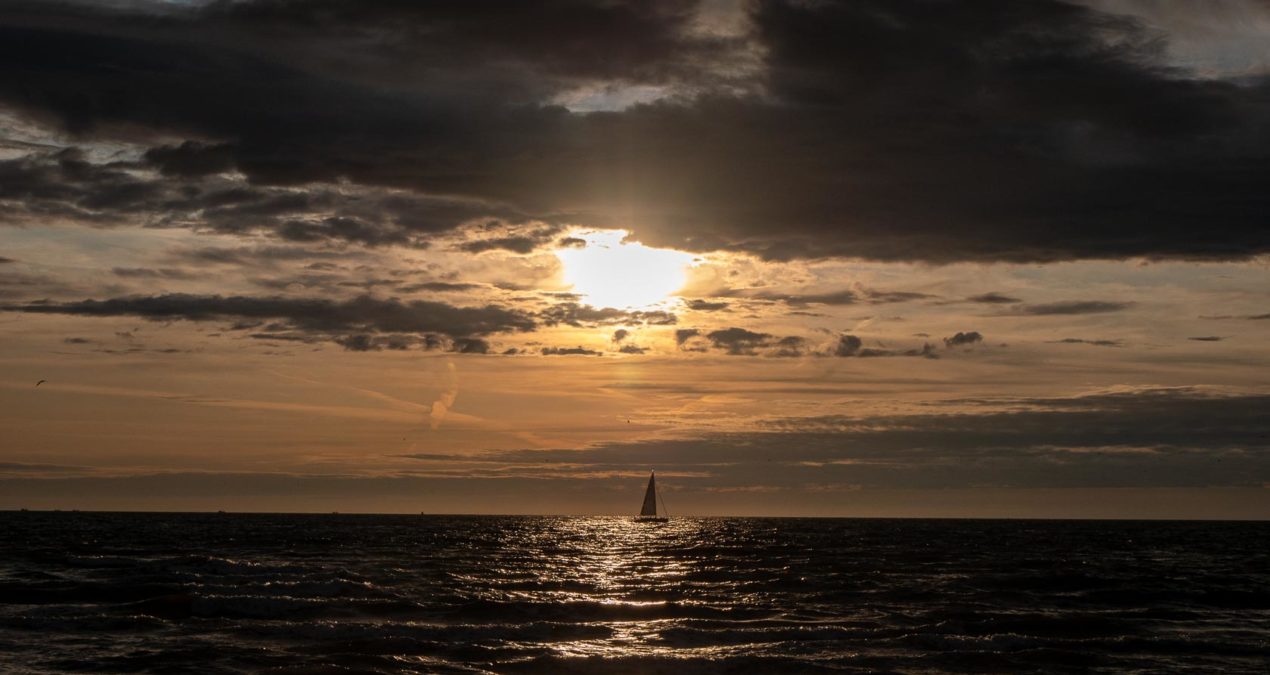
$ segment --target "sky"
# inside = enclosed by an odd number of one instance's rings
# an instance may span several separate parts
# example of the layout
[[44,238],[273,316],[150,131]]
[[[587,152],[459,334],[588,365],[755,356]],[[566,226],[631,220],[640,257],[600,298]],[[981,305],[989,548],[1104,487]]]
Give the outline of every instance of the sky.
[[11,0],[0,5],[0,508],[584,514],[636,513],[651,469],[672,515],[1176,518],[1270,518],[1270,4],[1252,0],[941,1],[937,0],[554,0],[546,2]]

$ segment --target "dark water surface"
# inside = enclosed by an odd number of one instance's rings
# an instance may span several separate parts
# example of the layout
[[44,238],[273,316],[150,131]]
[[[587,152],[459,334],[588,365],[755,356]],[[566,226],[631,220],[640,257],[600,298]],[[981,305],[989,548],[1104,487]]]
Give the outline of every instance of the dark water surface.
[[1267,672],[1270,668],[1270,523],[967,521],[779,519],[677,519],[658,525],[613,518],[47,513],[6,512],[0,523],[0,672],[554,673],[1085,672]]

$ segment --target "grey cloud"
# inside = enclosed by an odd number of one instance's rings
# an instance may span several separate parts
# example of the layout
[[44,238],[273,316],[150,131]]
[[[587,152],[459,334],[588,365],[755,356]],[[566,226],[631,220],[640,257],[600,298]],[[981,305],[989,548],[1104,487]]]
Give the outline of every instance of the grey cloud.
[[391,229],[369,224],[355,218],[345,217],[329,217],[317,221],[291,220],[282,223],[275,232],[281,239],[300,242],[313,242],[329,240],[339,240],[364,244],[368,246],[405,245],[425,246],[422,242],[408,232],[398,229]]
[[1225,338],[1221,336],[1199,336],[1197,337],[1188,337],[1187,339],[1191,341],[1210,342],[1216,342],[1223,341]]
[[522,254],[527,254],[531,253],[544,243],[542,240],[527,236],[512,236],[499,238],[470,241],[459,245],[460,249],[468,252],[475,253],[497,250],[504,250]]
[[575,355],[598,356],[602,355],[602,352],[589,349],[580,346],[572,348],[554,347],[544,347],[539,351],[544,355]]
[[363,296],[343,301],[320,298],[298,298],[170,294],[155,296],[133,296],[103,300],[86,300],[74,302],[36,302],[2,307],[5,311],[102,317],[111,316],[134,316],[152,320],[174,320],[207,321],[233,319],[254,321],[276,319],[289,329],[332,335],[337,341],[354,332],[439,334],[455,337],[479,336],[493,333],[525,331],[535,328],[535,321],[524,313],[495,306],[475,307],[458,307],[439,302],[386,300]]
[[932,359],[940,358],[931,344],[925,342],[921,348],[898,350],[879,348],[866,348],[862,339],[854,335],[844,334],[839,336],[831,349],[830,354],[837,357],[856,357],[867,358],[890,357],[924,357]]
[[543,323],[549,326],[562,324],[577,327],[592,327],[606,325],[635,323],[653,325],[674,325],[678,319],[673,313],[657,310],[625,310],[607,307],[601,308],[570,302],[556,304],[538,313]]
[[474,237],[457,245],[456,249],[472,253],[481,253],[489,251],[502,250],[524,255],[530,254],[540,249],[556,245],[561,227],[539,223],[509,222],[502,219],[492,219],[483,223],[474,224],[462,232],[463,236]]
[[49,464],[18,462],[0,462],[0,475],[7,474],[48,474],[61,475],[79,473],[88,474],[95,473],[92,468],[81,466]]
[[452,350],[461,353],[465,353],[486,354],[490,352],[491,346],[489,342],[483,339],[477,338],[455,338],[452,342]]
[[119,226],[140,222],[155,227],[185,227],[228,234],[266,233],[284,241],[311,242],[344,242],[374,247],[392,245],[426,249],[429,237],[451,231],[476,218],[494,218],[509,222],[524,221],[524,215],[506,206],[477,199],[407,193],[352,186],[308,185],[302,187],[251,185],[223,178],[204,181],[141,177],[126,164],[89,162],[79,147],[0,161],[0,201],[7,205],[0,222],[43,223],[51,218],[68,219],[95,226]]
[[843,335],[839,337],[834,349],[834,355],[840,357],[856,356],[864,344],[861,339],[854,335]]
[[778,301],[797,307],[803,307],[814,304],[835,306],[856,304],[860,302],[866,302],[870,304],[883,304],[898,303],[930,298],[934,296],[924,293],[900,291],[856,290],[845,289],[826,293],[790,294],[767,292],[761,292],[748,296],[756,299]]
[[718,311],[727,309],[730,305],[725,302],[714,302],[698,298],[696,299],[684,299],[684,304],[688,309],[696,311]]
[[1262,394],[1218,395],[1190,389],[1150,389],[1069,397],[974,402],[981,409],[959,410],[958,401],[947,402],[953,408],[917,415],[869,415],[771,420],[764,431],[706,434],[687,439],[605,444],[581,450],[530,450],[490,453],[481,460],[501,464],[525,461],[565,461],[588,468],[663,467],[667,470],[696,468],[708,474],[707,482],[797,486],[821,483],[842,483],[868,487],[917,488],[987,487],[1157,487],[1260,486],[1270,479],[1270,419],[1265,414],[1270,398]]
[[1023,302],[1021,299],[994,292],[990,292],[983,294],[969,297],[965,300],[969,302],[985,304],[1010,304]]
[[983,337],[978,331],[971,331],[967,332],[957,332],[954,336],[943,338],[943,341],[946,348],[950,348],[977,344],[983,342]]
[[1065,338],[1055,341],[1051,341],[1051,343],[1058,344],[1082,344],[1094,346],[1111,347],[1119,347],[1123,346],[1123,340],[1099,339],[1069,338]]
[[380,351],[385,349],[403,351],[420,344],[419,337],[411,335],[381,335],[355,334],[353,335],[335,337],[333,341],[350,351]]
[[1230,319],[1253,320],[1270,320],[1270,313],[1265,314],[1253,315],[1220,315],[1212,316],[1214,315],[1201,316],[1198,318],[1210,320],[1226,320]]
[[198,277],[187,271],[173,268],[128,268],[114,267],[111,271],[113,275],[129,278],[156,279],[181,280],[187,280],[196,278]]
[[[732,39],[695,30],[695,5],[677,2],[553,3],[540,7],[516,3],[280,2],[55,4],[16,0],[0,9],[0,102],[86,139],[151,136],[159,146],[147,160],[181,184],[231,163],[258,188],[339,182],[431,194],[459,195],[545,220],[604,226],[629,223],[642,243],[695,250],[740,250],[775,259],[845,256],[889,260],[1048,261],[1093,258],[1245,259],[1270,250],[1263,195],[1270,168],[1270,142],[1262,131],[1270,106],[1270,81],[1199,78],[1165,63],[1166,39],[1139,21],[1059,0],[936,3],[908,0],[749,3],[746,35]],[[161,220],[169,188],[109,167],[87,188],[73,175],[83,163],[74,159],[35,182],[10,179],[12,167],[0,168],[0,199],[23,202],[30,218],[61,216],[94,223],[141,211]],[[556,106],[557,97],[584,87],[664,86],[671,95],[651,104],[587,115]],[[212,212],[216,227],[276,230],[281,213],[262,214],[247,222]],[[381,227],[437,232],[457,226],[449,217],[406,223],[395,215]],[[371,222],[367,213],[340,212],[334,215]],[[172,137],[201,140],[172,146]]]
[[177,146],[163,146],[152,148],[145,153],[145,159],[154,165],[165,175],[185,177],[203,176],[227,171],[235,167],[233,147],[226,144],[207,144],[195,141],[187,141]]
[[431,281],[400,285],[398,288],[401,292],[414,292],[421,291],[444,292],[461,292],[481,289],[485,287],[479,284],[458,282]]
[[806,356],[811,350],[811,344],[807,339],[797,336],[787,336],[776,341],[771,355],[777,357],[799,357]]
[[715,348],[724,350],[731,355],[755,355],[759,348],[770,346],[774,340],[774,336],[735,327],[708,332],[705,336]]
[[782,294],[767,292],[757,293],[750,297],[766,300],[780,301],[793,306],[805,306],[811,304],[836,305],[851,305],[859,301],[859,295],[855,292],[848,289],[834,292],[817,294]]
[[189,264],[210,265],[234,265],[251,266],[268,265],[278,262],[328,258],[346,259],[350,257],[346,252],[325,251],[296,246],[261,246],[259,247],[203,247],[173,251],[170,255],[173,259]]
[[939,355],[935,351],[934,346],[928,343],[924,343],[922,347],[903,350],[898,350],[875,348],[866,348],[860,349],[856,355],[862,358],[891,357],[923,357],[929,359],[938,359]]
[[887,291],[868,291],[866,295],[870,303],[877,304],[884,304],[906,302],[934,297],[933,295],[917,292]]
[[1123,311],[1133,306],[1133,302],[1122,302],[1091,300],[1065,301],[1049,303],[1020,305],[1012,309],[1009,313],[1030,316],[1073,315],[1106,313]]

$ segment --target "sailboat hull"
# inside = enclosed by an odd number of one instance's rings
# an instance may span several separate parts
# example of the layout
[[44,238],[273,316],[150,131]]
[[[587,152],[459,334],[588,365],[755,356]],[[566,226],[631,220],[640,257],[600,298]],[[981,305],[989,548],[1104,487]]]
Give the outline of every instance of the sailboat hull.
[[652,523],[661,523],[668,522],[669,518],[668,517],[654,516],[636,516],[632,519],[637,522]]

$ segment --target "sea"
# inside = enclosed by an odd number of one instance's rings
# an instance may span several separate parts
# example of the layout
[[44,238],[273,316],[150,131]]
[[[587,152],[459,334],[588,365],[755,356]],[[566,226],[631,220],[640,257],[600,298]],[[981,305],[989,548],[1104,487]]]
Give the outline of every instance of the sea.
[[0,673],[669,673],[1270,673],[1270,523],[1213,522],[718,518],[674,518],[665,523],[641,523],[622,517],[548,517],[0,512]]

